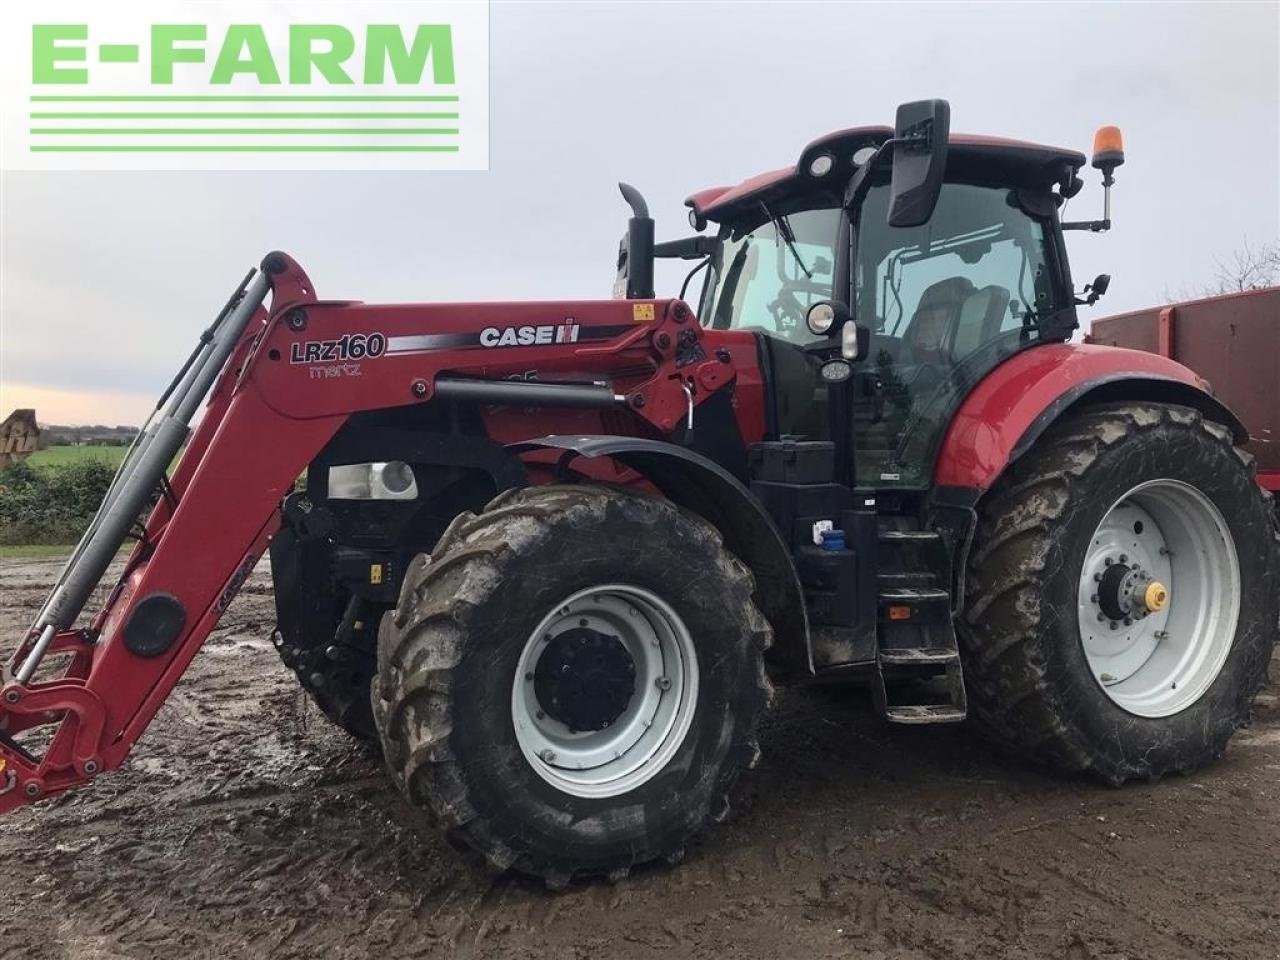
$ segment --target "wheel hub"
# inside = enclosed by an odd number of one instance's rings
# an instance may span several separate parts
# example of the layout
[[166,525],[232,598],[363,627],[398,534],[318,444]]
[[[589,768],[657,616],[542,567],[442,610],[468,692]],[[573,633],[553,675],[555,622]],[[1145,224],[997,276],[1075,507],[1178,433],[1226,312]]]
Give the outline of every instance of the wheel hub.
[[579,797],[609,797],[626,793],[661,772],[679,749],[692,724],[698,697],[698,663],[691,633],[673,606],[647,589],[627,583],[607,583],[577,591],[553,607],[528,636],[513,675],[511,710],[517,745],[536,774],[562,792]]
[[1176,713],[1195,701],[1211,685],[1231,647],[1239,610],[1240,592],[1239,564],[1229,528],[1214,503],[1196,488],[1174,479],[1154,479],[1137,485],[1114,503],[1101,520],[1085,550],[1077,594],[1077,611],[1080,639],[1092,674],[1110,699],[1128,712],[1144,717],[1162,717]]
[[565,630],[550,641],[535,667],[534,689],[538,704],[547,714],[566,725],[570,732],[605,729],[625,711],[635,691],[635,664],[619,637],[583,627]]
[[1136,563],[1115,562],[1107,565],[1097,586],[1097,603],[1101,611],[1109,620],[1140,619],[1163,608],[1167,601],[1167,589]]

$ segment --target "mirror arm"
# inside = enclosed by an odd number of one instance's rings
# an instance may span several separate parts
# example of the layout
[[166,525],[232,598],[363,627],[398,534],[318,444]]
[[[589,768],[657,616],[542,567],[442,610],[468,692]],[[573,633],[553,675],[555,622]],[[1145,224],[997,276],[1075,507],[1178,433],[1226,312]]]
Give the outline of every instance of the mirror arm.
[[859,168],[850,181],[844,195],[843,203],[845,210],[852,210],[861,202],[870,186],[870,175],[876,164],[884,158],[892,147],[899,143],[907,142],[896,138],[889,138],[880,144],[873,155]]
[[1081,230],[1093,232],[1104,232],[1111,228],[1111,221],[1108,217],[1107,219],[1092,221],[1064,222],[1060,224],[1060,229],[1064,231],[1075,230]]
[[699,259],[712,255],[717,249],[719,245],[718,238],[710,236],[695,236],[686,238],[654,244],[653,251],[655,258],[679,259],[688,260]]

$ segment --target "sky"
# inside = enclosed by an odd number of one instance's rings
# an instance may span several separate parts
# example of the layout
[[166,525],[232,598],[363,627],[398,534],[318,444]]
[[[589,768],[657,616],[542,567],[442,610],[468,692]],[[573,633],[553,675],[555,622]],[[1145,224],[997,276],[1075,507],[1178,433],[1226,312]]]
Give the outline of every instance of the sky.
[[[1161,303],[1167,293],[1209,282],[1218,259],[1242,245],[1280,238],[1280,2],[1252,3],[838,3],[834,2],[492,3],[490,168],[487,172],[351,173],[4,173],[0,179],[0,416],[15,406],[35,406],[43,423],[138,423],[245,270],[277,247],[298,258],[322,296],[390,302],[608,297],[627,212],[615,184],[625,179],[645,192],[662,240],[688,234],[683,201],[690,192],[793,163],[806,142],[833,129],[892,121],[897,103],[934,96],[951,101],[953,131],[1016,137],[1089,151],[1096,126],[1117,123],[1125,133],[1126,160],[1113,191],[1113,230],[1107,235],[1068,235],[1076,283],[1106,271],[1114,278],[1096,316]],[[1086,189],[1071,202],[1071,218],[1101,217],[1099,174],[1086,167]],[[681,271],[661,263],[658,294],[675,295]]]

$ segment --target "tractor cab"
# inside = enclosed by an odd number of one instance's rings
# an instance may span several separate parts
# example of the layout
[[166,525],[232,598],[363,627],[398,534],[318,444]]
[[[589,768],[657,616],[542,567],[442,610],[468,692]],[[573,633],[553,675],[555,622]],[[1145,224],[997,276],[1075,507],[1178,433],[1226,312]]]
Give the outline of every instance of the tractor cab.
[[[878,489],[923,490],[932,483],[934,457],[962,397],[992,368],[1016,352],[1046,341],[1067,340],[1076,324],[1073,293],[1057,212],[1063,199],[1078,190],[1081,153],[1007,140],[951,135],[930,175],[938,178],[935,202],[904,219],[896,209],[904,192],[886,155],[896,132],[889,127],[864,127],[832,134],[806,146],[796,167],[759,176],[737,187],[706,190],[689,197],[690,223],[719,225],[699,309],[700,321],[712,330],[747,330],[759,333],[772,377],[775,436],[832,440],[846,449],[844,482]],[[854,364],[843,367],[825,363],[840,354],[838,331],[829,326],[834,315],[851,322],[869,344]],[[836,305],[836,311],[810,311],[825,301]]]

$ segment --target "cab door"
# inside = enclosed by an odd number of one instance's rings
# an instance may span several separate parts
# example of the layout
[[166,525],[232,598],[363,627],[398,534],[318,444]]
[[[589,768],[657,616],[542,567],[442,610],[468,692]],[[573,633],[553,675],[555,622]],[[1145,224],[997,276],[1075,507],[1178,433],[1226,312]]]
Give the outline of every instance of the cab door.
[[867,487],[921,489],[930,486],[935,451],[962,397],[991,369],[1008,356],[1041,339],[1041,322],[1066,306],[1056,292],[1064,288],[1054,270],[1052,221],[1023,211],[1013,188],[950,183],[944,185],[932,219],[918,228],[895,228],[887,225],[888,187],[872,187],[864,204],[856,233],[855,316],[873,331],[869,356],[861,363],[853,385],[853,424],[856,484]]

